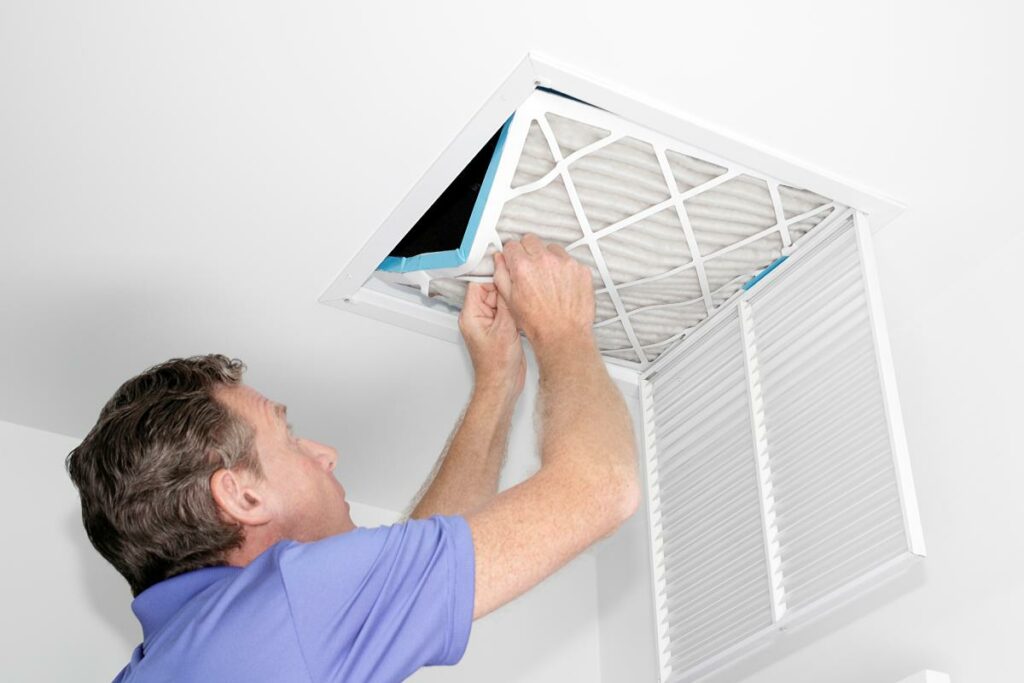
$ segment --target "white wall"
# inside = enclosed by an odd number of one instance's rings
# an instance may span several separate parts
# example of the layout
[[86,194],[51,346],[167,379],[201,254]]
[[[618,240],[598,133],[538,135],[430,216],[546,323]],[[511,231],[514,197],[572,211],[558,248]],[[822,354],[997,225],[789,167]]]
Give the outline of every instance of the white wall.
[[[0,519],[4,520],[5,559],[0,565],[0,582],[5,588],[4,606],[0,613],[0,631],[4,636],[0,678],[13,681],[110,680],[125,665],[142,634],[130,607],[132,597],[126,581],[92,549],[81,525],[78,496],[63,467],[64,457],[80,440],[0,421],[0,458],[5,476],[0,481]],[[422,670],[412,680],[538,682],[599,679],[596,566],[593,556],[582,555],[524,597],[474,623],[467,651],[460,665]],[[352,517],[360,527],[393,523],[400,513],[352,501]]]
[[[612,536],[597,543],[592,550],[597,563],[601,680],[605,683],[617,683],[623,681],[656,681],[658,672],[652,585],[650,570],[650,549],[647,521],[647,507],[645,499],[637,512]],[[639,452],[640,448],[640,409],[635,387],[631,392],[624,388],[627,405],[634,420]]]
[[624,681],[657,681],[656,633],[650,572],[646,502],[613,536],[598,543],[593,551],[597,561],[601,680],[605,683],[618,683]]
[[0,633],[4,634],[1,679],[13,681],[110,681],[127,662],[142,633],[129,605],[132,598],[127,582],[92,548],[82,527],[77,493],[64,469],[64,457],[80,440],[0,421],[0,461],[4,475],[0,480],[0,517],[4,525],[4,560],[0,564],[0,582],[4,587],[4,605],[0,612]]

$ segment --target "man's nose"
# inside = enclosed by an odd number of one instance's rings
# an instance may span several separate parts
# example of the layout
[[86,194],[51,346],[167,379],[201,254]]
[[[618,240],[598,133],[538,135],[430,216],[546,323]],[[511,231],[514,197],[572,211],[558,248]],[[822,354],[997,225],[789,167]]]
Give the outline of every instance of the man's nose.
[[314,441],[309,441],[320,464],[329,472],[333,472],[335,468],[338,456],[337,452],[333,447]]

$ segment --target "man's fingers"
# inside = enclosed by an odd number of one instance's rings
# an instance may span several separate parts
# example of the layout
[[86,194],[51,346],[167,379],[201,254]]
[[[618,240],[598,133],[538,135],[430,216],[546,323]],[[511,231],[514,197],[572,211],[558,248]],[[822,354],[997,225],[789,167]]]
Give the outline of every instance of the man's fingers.
[[509,273],[515,269],[516,263],[528,257],[522,245],[519,241],[509,241],[503,245],[502,252],[499,252],[503,259]]
[[571,260],[572,258],[562,246],[554,243],[550,243],[546,245],[548,250],[556,256],[562,259],[567,260]]
[[459,317],[461,322],[466,322],[469,318],[486,317],[493,317],[496,307],[493,303],[488,301],[487,291],[480,283],[470,282],[467,287],[465,300]]
[[497,300],[501,298],[497,293],[496,287],[490,283],[480,283],[481,291],[481,297],[487,307],[493,310],[497,308]]
[[495,269],[493,281],[500,298],[506,301],[510,298],[512,285],[511,280],[506,262],[506,253],[497,253],[494,255]]
[[469,282],[466,293],[466,305],[475,305],[482,297],[481,287],[479,283],[473,282]]
[[528,254],[533,255],[539,254],[544,249],[544,243],[538,236],[532,233],[528,233],[522,238],[521,243],[523,248]]
[[505,297],[499,294],[497,297],[495,312],[496,318],[499,320],[507,315],[511,320],[512,314]]
[[465,300],[462,309],[459,314],[458,321],[460,331],[464,336],[472,325],[471,320],[478,315],[480,291],[477,284],[470,282],[467,288]]

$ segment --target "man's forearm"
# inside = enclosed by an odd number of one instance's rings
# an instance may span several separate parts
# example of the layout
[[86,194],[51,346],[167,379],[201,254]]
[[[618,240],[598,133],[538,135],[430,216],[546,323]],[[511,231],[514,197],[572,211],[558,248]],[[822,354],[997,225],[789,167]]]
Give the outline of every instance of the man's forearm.
[[514,410],[515,400],[506,389],[486,386],[476,388],[462,417],[432,473],[420,493],[421,497],[410,514],[410,518],[422,519],[436,514],[449,515],[464,514],[486,502],[497,493],[500,473],[505,457],[511,418]]
[[541,446],[542,467],[560,463],[577,471],[579,477],[597,476],[599,481],[610,481],[627,489],[636,487],[636,459],[632,422],[621,393],[610,379],[592,336],[588,333],[577,339],[568,338],[553,344],[537,344],[536,351],[540,370]]

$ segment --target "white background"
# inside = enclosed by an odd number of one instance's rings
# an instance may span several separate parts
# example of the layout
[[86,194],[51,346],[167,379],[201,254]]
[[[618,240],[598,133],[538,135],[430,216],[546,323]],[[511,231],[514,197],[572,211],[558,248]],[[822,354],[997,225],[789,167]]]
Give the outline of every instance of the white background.
[[[1021,10],[1011,3],[887,2],[469,3],[202,2],[168,4],[9,0],[0,14],[0,419],[60,435],[2,438],[4,535],[20,562],[4,561],[2,579],[18,608],[3,617],[21,663],[114,673],[131,640],[127,589],[85,558],[68,506],[61,452],[89,429],[106,397],[127,377],[167,357],[217,351],[245,359],[251,384],[288,405],[300,432],[340,447],[339,475],[353,499],[387,510],[403,509],[428,472],[468,394],[470,376],[461,348],[316,304],[318,295],[528,49],[903,201],[909,210],[874,238],[929,557],[919,571],[873,603],[858,604],[721,679],[758,681],[893,681],[926,667],[950,672],[953,681],[1013,681],[1024,617],[1019,483],[1024,479],[1020,266],[1024,237],[1021,215]],[[534,678],[595,680],[597,660],[607,681],[651,680],[653,649],[647,623],[643,528],[638,517],[614,540],[630,552],[594,551],[597,627],[583,620],[535,660]],[[536,465],[528,408],[518,413],[506,485],[524,477]],[[516,644],[484,645],[481,657],[473,640],[465,660],[494,658],[493,681],[522,674],[500,668]],[[101,628],[114,608],[126,620]]]

